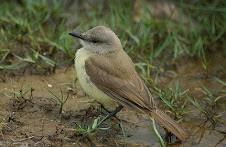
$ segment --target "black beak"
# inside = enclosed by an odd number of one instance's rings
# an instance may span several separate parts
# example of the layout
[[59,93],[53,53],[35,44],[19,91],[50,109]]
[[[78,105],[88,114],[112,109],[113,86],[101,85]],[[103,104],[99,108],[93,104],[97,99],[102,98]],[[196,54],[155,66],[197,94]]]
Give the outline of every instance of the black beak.
[[77,38],[84,40],[86,39],[80,34],[74,33],[69,33],[69,35],[70,35]]

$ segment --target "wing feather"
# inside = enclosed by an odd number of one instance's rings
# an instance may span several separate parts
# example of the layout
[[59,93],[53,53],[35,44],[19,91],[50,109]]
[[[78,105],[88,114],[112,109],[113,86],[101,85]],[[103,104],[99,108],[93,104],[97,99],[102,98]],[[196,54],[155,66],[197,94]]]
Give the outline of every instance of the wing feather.
[[[105,57],[106,56],[90,57],[88,58],[85,63],[85,68],[87,73],[90,78],[91,81],[100,89],[108,95],[113,99],[118,102],[122,105],[128,107],[132,109],[135,109],[143,111],[148,111],[152,110],[155,106],[154,107],[153,99],[148,89],[135,70],[134,66],[131,60],[127,55],[126,53],[121,53],[120,58],[117,54],[112,57],[111,56]],[[123,62],[121,62],[122,57],[123,58],[128,58],[127,60],[123,60]],[[112,61],[111,58],[115,58]]]

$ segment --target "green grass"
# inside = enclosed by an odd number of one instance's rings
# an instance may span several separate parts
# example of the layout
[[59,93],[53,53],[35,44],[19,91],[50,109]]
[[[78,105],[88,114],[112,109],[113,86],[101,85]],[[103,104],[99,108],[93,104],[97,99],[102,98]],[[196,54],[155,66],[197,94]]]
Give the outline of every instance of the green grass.
[[148,120],[152,130],[153,131],[155,135],[158,140],[159,143],[161,147],[165,147],[166,145],[166,144],[159,133],[156,127],[154,118],[150,118],[150,116]]
[[12,79],[10,76],[11,86],[10,84],[10,89],[6,91],[2,90],[4,91],[1,91],[2,95],[6,96],[7,97],[12,98],[17,101],[17,102],[22,103],[26,101],[26,97],[25,96],[30,92],[29,100],[30,99],[32,98],[32,93],[34,90],[32,87],[32,85],[25,89],[24,89],[23,85],[23,81],[21,84],[21,88],[18,91],[13,88],[14,84]]
[[[205,95],[204,98],[206,100],[213,106],[216,105],[216,104],[218,101],[226,96],[226,91],[223,89],[221,89],[216,91],[212,91],[207,88],[204,84],[200,82],[201,87],[202,85],[203,90],[201,92]],[[226,83],[218,78],[215,77],[216,80],[221,84],[225,86],[226,84]]]
[[188,99],[192,104],[198,108],[200,112],[205,113],[207,112],[201,107],[203,106],[199,106],[201,105],[194,100],[188,95],[186,95]]
[[152,90],[152,93],[159,96],[164,103],[169,107],[167,109],[166,107],[166,112],[173,115],[176,120],[181,121],[182,121],[185,115],[186,114],[190,112],[186,110],[186,108],[188,104],[188,100],[186,97],[187,94],[189,89],[183,90],[183,89],[180,84],[180,82],[179,80],[176,84],[174,83],[176,82],[172,81],[165,90],[159,89],[158,87],[154,87],[154,90]]
[[[77,135],[81,134],[82,135],[86,137],[87,137],[91,136],[95,134],[99,131],[102,130],[100,131],[105,131],[110,129],[110,127],[104,127],[104,128],[100,126],[106,119],[108,116],[107,114],[104,118],[100,119],[99,117],[95,119],[94,120],[90,125],[79,125],[78,123],[76,129],[71,129],[75,131]],[[123,144],[126,145],[129,139],[133,139],[130,137],[131,138],[127,138],[125,133],[122,121],[120,121],[120,126],[123,136]],[[155,131],[157,131],[156,129]]]
[[59,113],[62,113],[64,104],[66,103],[69,97],[69,91],[68,93],[66,97],[67,98],[64,98],[62,88],[61,91],[61,98],[60,98],[54,93],[52,91],[45,87],[55,98],[59,104]]
[[[137,8],[142,10],[138,22],[134,23],[133,17],[134,1],[129,3],[126,1],[112,1],[110,0],[105,3],[99,3],[99,5],[88,4],[87,13],[81,12],[79,8],[74,11],[74,15],[78,15],[78,23],[71,27],[66,27],[67,15],[67,2],[61,0],[59,1],[54,0],[50,1],[45,0],[35,1],[26,1],[22,0],[17,2],[11,1],[3,1],[0,7],[0,24],[1,28],[0,39],[2,43],[0,46],[1,50],[0,55],[0,69],[9,69],[22,68],[24,64],[33,64],[36,66],[40,66],[45,69],[64,64],[68,64],[72,62],[74,57],[75,52],[73,48],[77,41],[67,35],[69,31],[76,31],[77,27],[82,29],[83,31],[98,25],[106,25],[113,29],[118,35],[122,42],[123,46],[131,57],[144,63],[148,63],[152,64],[153,60],[157,58],[160,59],[167,54],[167,58],[174,62],[180,59],[184,56],[194,56],[202,59],[204,69],[208,70],[208,66],[211,61],[206,58],[206,52],[210,50],[225,50],[224,35],[226,26],[224,21],[226,9],[222,7],[223,1],[217,0],[210,2],[193,0],[188,2],[179,1],[173,1],[179,8],[179,15],[178,22],[174,22],[171,18],[172,14],[161,20],[157,20],[154,16],[147,1],[141,1],[141,7]],[[14,44],[26,44],[26,48],[18,48],[24,52],[19,55],[14,48]],[[8,64],[5,62],[8,58],[12,58],[21,62],[20,64]],[[187,15],[189,23],[185,23],[183,15]],[[126,7],[121,6],[126,5]]]
[[[205,100],[210,107],[207,107],[209,117],[211,117],[213,119],[217,118],[218,116],[219,118],[219,113],[216,107],[220,100],[226,97],[226,91],[223,89],[212,90],[208,89],[208,87],[207,86],[200,82],[200,84],[202,88],[201,92],[204,94],[203,99],[204,100]],[[224,87],[226,83],[218,78],[215,77],[216,81],[223,85]],[[221,113],[220,116],[222,115]]]
[[92,125],[80,126],[82,125],[77,125],[77,128],[75,129],[76,133],[81,134],[85,136],[95,135],[93,134],[97,133],[98,130],[107,130],[110,128],[104,128],[100,127],[100,126],[104,120],[107,116],[101,120],[99,119],[101,118],[97,118],[90,124]]
[[[45,69],[58,65],[62,65],[56,60],[59,58],[58,54],[63,53],[68,62],[72,61],[74,57],[74,52],[72,52],[72,45],[75,41],[69,39],[66,31],[64,18],[61,17],[62,9],[61,5],[64,1],[52,1],[43,0],[39,1],[26,1],[16,2],[12,1],[2,2],[1,6],[0,21],[1,30],[0,39],[2,43],[0,47],[2,49],[4,49],[0,55],[0,60],[3,65],[0,66],[1,69],[11,69],[20,68],[22,65],[30,63],[41,67]],[[4,59],[5,61],[10,54],[16,59],[23,63],[17,64],[12,64],[10,65],[4,64]],[[24,52],[19,55],[15,49],[15,44],[26,44],[26,48],[18,48],[16,49]],[[48,25],[47,24],[51,22],[50,19],[53,19],[55,23]],[[47,7],[49,4],[50,8]],[[58,22],[60,22],[58,26]]]

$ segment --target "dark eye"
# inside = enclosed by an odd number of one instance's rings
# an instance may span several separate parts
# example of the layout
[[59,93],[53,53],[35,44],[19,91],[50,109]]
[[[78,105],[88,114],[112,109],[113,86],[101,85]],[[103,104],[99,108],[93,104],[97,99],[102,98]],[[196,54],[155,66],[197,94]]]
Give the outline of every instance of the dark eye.
[[94,43],[98,43],[98,40],[97,39],[93,39],[92,43],[93,42]]

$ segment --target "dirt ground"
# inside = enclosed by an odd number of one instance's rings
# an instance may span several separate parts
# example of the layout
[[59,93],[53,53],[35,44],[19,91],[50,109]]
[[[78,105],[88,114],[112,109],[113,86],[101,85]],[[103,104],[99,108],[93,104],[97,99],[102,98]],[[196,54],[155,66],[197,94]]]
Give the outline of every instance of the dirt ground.
[[[0,86],[3,93],[1,96],[0,107],[1,107],[0,114],[1,118],[5,118],[1,126],[0,146],[90,146],[91,141],[98,146],[119,146],[123,144],[122,133],[117,121],[113,119],[104,123],[103,127],[112,127],[107,131],[100,131],[90,137],[90,142],[86,138],[75,132],[76,124],[85,125],[90,124],[94,119],[103,115],[98,110],[99,105],[95,103],[90,103],[92,100],[86,97],[84,93],[80,90],[70,88],[69,84],[71,84],[73,72],[72,67],[66,71],[66,69],[60,69],[56,70],[56,74],[50,76],[30,75],[12,78],[13,84],[13,88],[17,93],[21,89],[21,85],[23,82],[23,90],[28,89],[31,85],[33,88],[32,94],[30,91],[25,95],[25,101],[20,101],[21,98],[17,95],[15,97],[7,97],[11,88],[11,83],[8,77],[5,82],[1,82]],[[135,137],[138,147],[140,141],[144,145],[149,145],[150,138],[153,142],[152,145],[158,146],[158,143],[152,133],[147,128],[149,127],[147,119],[139,121],[140,117],[144,118],[145,116],[137,116],[136,113],[128,112],[135,116],[133,118],[129,118],[125,109],[120,115],[123,120],[126,120],[125,124],[125,128],[131,127],[127,135],[130,136],[139,132],[148,134],[144,138],[142,134]],[[45,89],[45,86],[57,95],[60,95],[60,88],[64,89],[64,95],[68,91],[70,91],[70,97],[63,108],[63,113],[60,115],[56,99]],[[142,128],[137,132],[133,129],[138,127]],[[141,126],[145,124],[145,129]]]
[[[71,67],[67,68],[57,69],[55,74],[48,75],[44,74],[17,76],[16,72],[10,80],[8,75],[3,77],[6,79],[0,82],[1,91],[0,112],[0,116],[3,120],[0,127],[0,146],[83,146],[103,146],[159,146],[158,142],[150,128],[147,116],[124,109],[118,115],[119,118],[123,120],[123,124],[126,137],[126,142],[124,139],[122,131],[118,124],[118,120],[113,118],[110,120],[105,122],[101,127],[110,127],[109,131],[98,131],[88,138],[76,133],[75,129],[77,124],[82,125],[86,125],[91,123],[96,118],[105,116],[99,110],[99,105],[95,103],[83,93],[78,84],[74,88],[72,85],[72,81],[76,81],[74,69]],[[196,109],[192,108],[193,113],[189,114],[182,125],[189,131],[190,137],[187,141],[181,144],[177,143],[171,146],[222,146],[226,146],[225,133],[226,132],[224,123],[218,124],[213,128],[212,123],[207,119]],[[67,92],[70,92],[70,96],[63,109],[63,113],[60,114],[56,99],[54,99],[53,95],[46,90],[45,86],[57,95],[60,95],[60,91],[61,87],[65,96]],[[24,91],[30,87],[32,87],[32,91],[28,91],[25,95],[23,101],[19,95],[12,96],[10,92],[13,88],[16,93],[20,91],[22,84]],[[165,133],[163,128],[159,126],[157,127],[163,137]],[[223,106],[219,104],[219,108],[224,107],[225,101],[222,101]],[[225,114],[223,114],[223,119],[225,122]],[[166,78],[168,76],[163,76],[162,79]],[[185,81],[190,79],[185,77]],[[157,98],[155,96],[156,102],[158,102]]]

